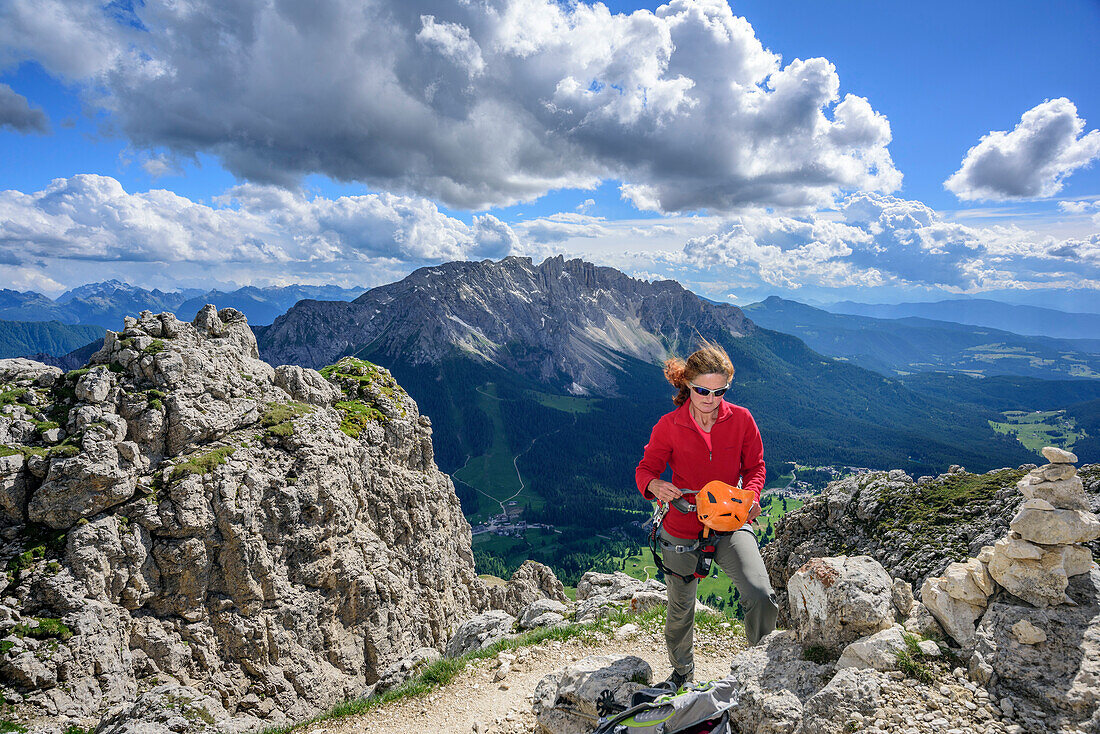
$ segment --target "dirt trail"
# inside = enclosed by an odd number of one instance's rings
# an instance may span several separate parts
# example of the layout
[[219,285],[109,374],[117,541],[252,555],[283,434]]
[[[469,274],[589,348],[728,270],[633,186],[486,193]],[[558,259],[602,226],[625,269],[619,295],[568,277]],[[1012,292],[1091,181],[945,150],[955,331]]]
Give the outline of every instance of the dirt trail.
[[[313,724],[299,731],[309,734],[350,734],[429,731],[445,734],[502,734],[535,731],[531,703],[535,687],[544,676],[586,656],[619,653],[635,655],[647,661],[653,668],[653,681],[664,680],[671,671],[666,655],[663,631],[647,628],[626,639],[615,639],[604,636],[595,645],[576,638],[564,642],[546,641],[530,647],[509,651],[518,657],[511,665],[511,672],[500,681],[494,681],[498,663],[496,658],[481,660],[468,666],[454,681],[424,697],[396,701],[362,715]],[[726,630],[715,632],[696,628],[696,678],[700,680],[718,679],[728,675],[731,656],[747,644],[743,635]]]

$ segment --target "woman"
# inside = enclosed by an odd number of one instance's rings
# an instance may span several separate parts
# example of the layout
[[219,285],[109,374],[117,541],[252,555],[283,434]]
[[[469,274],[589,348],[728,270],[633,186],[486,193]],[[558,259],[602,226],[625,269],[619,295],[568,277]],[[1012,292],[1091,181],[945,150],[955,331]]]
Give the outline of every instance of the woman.
[[[723,401],[735,370],[723,347],[703,341],[701,348],[685,360],[669,359],[665,365],[665,377],[679,392],[673,399],[677,409],[663,416],[655,426],[636,471],[637,488],[649,500],[657,499],[667,504],[682,496],[693,504],[695,495],[680,491],[696,492],[713,479],[750,489],[757,495],[749,515],[749,523],[760,514],[759,498],[765,475],[760,433],[748,409]],[[693,509],[684,513],[671,504],[660,529],[659,541],[664,565],[673,573],[665,575],[668,603],[665,636],[673,672],[669,679],[677,688],[693,679],[693,638],[694,608],[698,579],[684,580],[674,574],[690,575],[696,569],[698,550],[691,550],[704,528]],[[739,589],[747,639],[752,645],[774,629],[778,608],[751,526],[747,523],[742,529],[718,537],[714,559]],[[667,466],[672,468],[672,483],[659,478]]]

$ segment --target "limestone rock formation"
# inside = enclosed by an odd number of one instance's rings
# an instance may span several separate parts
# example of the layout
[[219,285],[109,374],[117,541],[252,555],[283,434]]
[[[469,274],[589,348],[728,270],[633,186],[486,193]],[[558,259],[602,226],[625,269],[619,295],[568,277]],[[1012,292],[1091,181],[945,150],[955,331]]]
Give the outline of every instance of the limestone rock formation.
[[892,589],[893,581],[880,564],[868,556],[814,558],[795,573],[788,583],[788,597],[790,601],[790,614],[801,641],[814,640],[828,648],[840,648],[855,640],[888,628],[893,624],[895,617]]
[[[761,551],[780,604],[780,625],[789,625],[786,584],[797,569],[813,557],[864,554],[875,558],[892,577],[906,581],[919,591],[926,578],[942,575],[950,563],[978,556],[984,546],[991,546],[1010,533],[1010,524],[1023,503],[1032,496],[1042,498],[1061,508],[1100,512],[1100,465],[1084,466],[1078,471],[1055,464],[1037,468],[1033,464],[976,475],[960,470],[916,481],[900,469],[854,475],[829,484],[822,494],[781,518],[774,526],[775,538]],[[1100,539],[1083,543],[1094,557],[1100,557]],[[1037,476],[1047,477],[1047,483],[1032,483]],[[1076,493],[1074,479],[1081,480],[1081,493]],[[1040,495],[1024,487],[1024,478]],[[1053,500],[1056,495],[1070,501]]]
[[[608,712],[605,707],[609,704],[624,708],[628,707],[632,693],[650,683],[653,669],[645,661],[633,656],[616,655],[612,656],[589,656],[544,678],[535,689],[533,707],[539,734],[585,734],[592,731],[598,718]],[[609,691],[614,695],[609,702],[605,697]]]
[[322,372],[260,362],[253,333],[239,311],[206,307],[189,323],[145,311],[108,336],[87,367],[68,373],[22,360],[0,360],[0,560],[11,569],[0,607],[0,636],[11,640],[0,655],[2,696],[19,703],[17,717],[64,717],[85,727],[165,683],[201,689],[232,717],[254,717],[268,725],[305,717],[359,694],[389,666],[425,646],[441,651],[461,621],[495,605],[521,610],[542,595],[562,600],[561,586],[543,566],[528,567],[517,582],[491,591],[474,574],[470,532],[450,482],[434,465],[430,422],[384,369],[348,357]]

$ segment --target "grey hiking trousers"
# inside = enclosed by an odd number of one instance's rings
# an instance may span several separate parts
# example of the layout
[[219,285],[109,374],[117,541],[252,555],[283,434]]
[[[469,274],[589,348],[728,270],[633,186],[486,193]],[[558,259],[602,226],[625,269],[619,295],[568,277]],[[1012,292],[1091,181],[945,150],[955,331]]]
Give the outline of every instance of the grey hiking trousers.
[[[745,633],[750,644],[755,644],[763,637],[775,629],[778,610],[774,593],[751,526],[719,538],[714,561],[731,579],[740,593],[739,601],[744,614]],[[687,675],[692,674],[694,669],[693,638],[695,603],[698,579],[687,582],[670,574],[665,574],[668,602],[665,634],[670,663],[676,672]],[[691,574],[696,568],[699,551],[677,553],[665,547],[665,543],[676,545],[689,545],[694,541],[670,536],[662,526],[660,533],[662,561],[669,570],[682,574]]]

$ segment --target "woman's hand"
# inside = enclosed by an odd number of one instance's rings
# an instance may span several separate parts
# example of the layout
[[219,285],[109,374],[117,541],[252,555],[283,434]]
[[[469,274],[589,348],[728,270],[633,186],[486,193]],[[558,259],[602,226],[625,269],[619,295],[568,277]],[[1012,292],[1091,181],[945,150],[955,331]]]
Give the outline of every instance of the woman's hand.
[[747,522],[751,523],[760,515],[762,511],[760,506],[758,502],[754,501],[750,509]]
[[683,495],[682,492],[671,483],[660,479],[653,479],[647,487],[648,491],[655,496],[658,500],[667,504]]

